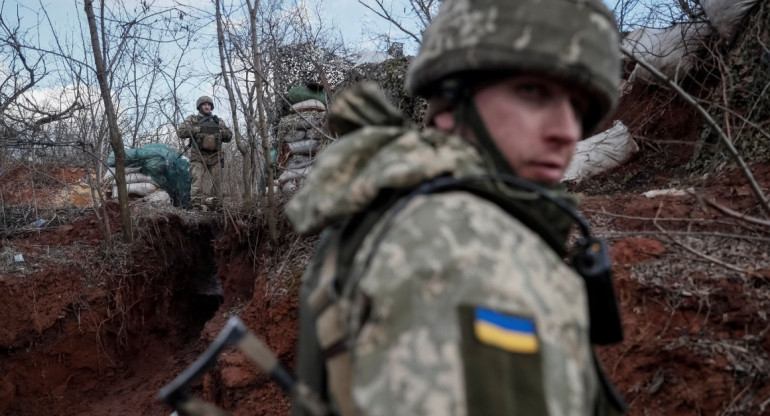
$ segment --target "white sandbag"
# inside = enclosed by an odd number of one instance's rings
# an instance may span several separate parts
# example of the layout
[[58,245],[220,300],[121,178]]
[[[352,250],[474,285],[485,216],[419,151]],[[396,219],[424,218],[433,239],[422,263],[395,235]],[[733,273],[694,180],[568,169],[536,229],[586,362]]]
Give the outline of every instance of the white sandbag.
[[[115,167],[109,167],[105,172],[104,177],[103,175],[103,180],[110,184],[114,183],[114,177]],[[142,167],[125,167],[125,174],[128,175],[134,173],[140,173]]]
[[298,129],[293,132],[288,134],[284,136],[283,141],[286,143],[292,143],[300,141],[306,138],[306,130],[300,130]]
[[[156,183],[155,183],[151,177],[138,172],[133,173],[126,173],[126,184],[137,183],[145,183],[143,182],[151,183],[157,186],[160,186]],[[114,186],[116,183],[114,177],[110,177],[108,184]]]
[[295,112],[318,111],[325,111],[326,109],[324,103],[318,100],[314,99],[310,99],[308,100],[302,101],[292,105],[292,110]]
[[143,201],[149,202],[155,205],[171,205],[172,203],[170,196],[165,190],[159,189],[142,198]]
[[749,11],[757,2],[757,0],[700,0],[701,6],[711,25],[723,39],[731,40],[735,35],[737,30],[737,26]]
[[296,190],[297,189],[297,185],[293,182],[289,182],[284,184],[283,184],[281,188],[284,193],[290,193]]
[[[143,182],[139,183],[130,183],[126,185],[127,187],[128,194],[131,195],[146,196],[151,193],[156,191],[160,188],[156,184],[147,182]],[[113,198],[117,197],[118,193],[117,186],[113,186],[112,193]]]
[[302,178],[306,177],[310,171],[311,167],[309,166],[302,169],[288,170],[284,171],[279,177],[277,181],[281,184],[283,184],[291,180]]
[[143,173],[132,173],[126,175],[126,183],[138,183],[147,182],[155,184],[157,187],[157,185],[150,176],[142,174]]
[[[633,56],[642,59],[675,81],[681,80],[692,69],[694,61],[694,52],[700,48],[702,39],[709,34],[711,30],[707,23],[684,23],[661,29],[654,29],[646,28],[634,30],[622,40],[621,46],[632,52]],[[628,82],[640,81],[651,84],[660,82],[653,75],[637,64],[630,76]]]
[[614,123],[613,127],[578,143],[573,159],[566,172],[563,181],[580,181],[619,166],[626,162],[640,149],[631,137],[626,126],[619,120]]
[[285,162],[284,168],[290,170],[298,169],[306,167],[313,163],[313,158],[308,156],[300,155],[293,155]]
[[290,151],[294,154],[304,155],[308,155],[316,151],[320,145],[318,141],[314,140],[303,140],[298,142],[290,143],[289,144]]

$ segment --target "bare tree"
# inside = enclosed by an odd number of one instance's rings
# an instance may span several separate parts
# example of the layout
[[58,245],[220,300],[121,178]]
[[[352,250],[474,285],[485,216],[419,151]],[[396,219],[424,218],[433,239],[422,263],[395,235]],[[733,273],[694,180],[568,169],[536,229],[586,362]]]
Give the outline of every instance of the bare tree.
[[[252,179],[255,166],[252,159],[252,153],[253,146],[241,135],[238,120],[238,108],[230,79],[233,71],[228,71],[225,61],[226,57],[225,48],[225,38],[224,34],[221,10],[221,5],[219,0],[215,0],[217,31],[218,46],[222,76],[225,87],[227,91],[229,100],[234,129],[233,129],[237,147],[240,152],[243,159],[242,163],[243,187],[243,199],[244,206],[247,211],[251,209],[253,202],[253,192]],[[247,122],[247,126],[252,124]]]
[[[115,178],[117,186],[121,218],[123,240],[130,243],[133,239],[132,226],[130,212],[128,205],[128,197],[125,174],[125,165],[126,155],[117,120],[117,115],[112,101],[111,92],[107,82],[108,73],[101,49],[104,45],[100,45],[93,7],[93,0],[85,0],[83,5],[87,16],[97,76],[106,112],[109,129],[110,144],[115,154],[115,163],[116,171]],[[104,17],[102,13],[102,34],[104,34]]]
[[272,163],[270,152],[270,144],[268,134],[267,122],[264,107],[263,77],[260,62],[260,55],[258,47],[257,26],[257,11],[259,4],[259,0],[254,0],[253,5],[250,0],[245,0],[248,8],[250,28],[252,57],[255,76],[255,89],[260,133],[262,140],[262,149],[268,177],[267,176],[268,222],[268,226],[271,238],[274,242],[278,239],[276,224],[276,207],[273,182],[274,183]]
[[8,13],[2,12],[0,16],[0,55],[4,56],[5,67],[0,70],[0,148],[8,149],[3,154],[8,155],[25,148],[34,149],[46,144],[42,131],[44,126],[69,118],[77,111],[84,108],[77,95],[66,108],[41,105],[30,98],[29,94],[44,79],[49,75],[49,53],[40,50],[28,37],[30,31],[22,29],[18,20],[12,23],[7,20]]

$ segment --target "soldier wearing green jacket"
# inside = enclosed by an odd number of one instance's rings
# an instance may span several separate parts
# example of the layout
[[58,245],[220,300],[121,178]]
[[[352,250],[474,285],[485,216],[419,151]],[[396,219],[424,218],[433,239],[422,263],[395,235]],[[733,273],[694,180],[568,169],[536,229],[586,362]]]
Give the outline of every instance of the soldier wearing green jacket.
[[[213,100],[207,96],[201,96],[196,103],[197,114],[189,115],[177,130],[179,138],[190,138],[190,147],[191,205],[193,209],[210,210],[217,209],[221,203],[223,155],[221,151],[222,143],[231,142],[232,134],[230,130],[222,120],[212,113],[214,106]],[[206,177],[211,177],[207,182]]]
[[[420,131],[407,124],[374,84],[361,84],[343,94],[332,104],[329,117],[344,135],[320,155],[303,189],[288,203],[286,213],[299,233],[323,232],[303,279],[300,295],[300,332],[297,372],[300,379],[319,393],[339,415],[603,415],[622,413],[625,408],[596,361],[591,340],[602,328],[589,315],[589,283],[575,265],[565,262],[567,234],[573,224],[572,199],[559,184],[577,145],[616,107],[619,75],[618,35],[613,16],[599,0],[447,0],[424,34],[421,48],[407,71],[406,90],[429,99],[428,126]],[[294,414],[306,414],[301,405],[295,403]]]

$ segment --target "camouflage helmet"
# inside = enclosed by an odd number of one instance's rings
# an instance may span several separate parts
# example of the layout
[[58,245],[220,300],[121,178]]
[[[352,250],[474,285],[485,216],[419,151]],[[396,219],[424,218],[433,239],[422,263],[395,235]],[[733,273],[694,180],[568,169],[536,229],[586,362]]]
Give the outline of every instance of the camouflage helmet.
[[211,105],[213,111],[214,107],[214,103],[211,97],[207,96],[201,96],[196,102],[196,109],[200,111],[201,104],[208,103]]
[[584,131],[591,131],[616,106],[618,99],[617,85],[620,77],[619,37],[613,15],[599,0],[446,0],[439,13],[425,32],[419,52],[407,71],[406,88],[409,94],[430,97],[436,94],[444,80],[478,76],[481,71],[505,74],[509,71],[532,71],[550,74],[567,80],[588,92],[593,104],[583,121]]

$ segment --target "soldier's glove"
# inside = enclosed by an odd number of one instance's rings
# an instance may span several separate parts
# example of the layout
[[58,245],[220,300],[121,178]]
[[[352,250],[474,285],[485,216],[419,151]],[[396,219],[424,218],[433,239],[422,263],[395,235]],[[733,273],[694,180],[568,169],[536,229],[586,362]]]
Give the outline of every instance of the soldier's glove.
[[200,133],[201,129],[201,127],[199,126],[194,126],[192,129],[193,134],[197,134]]

